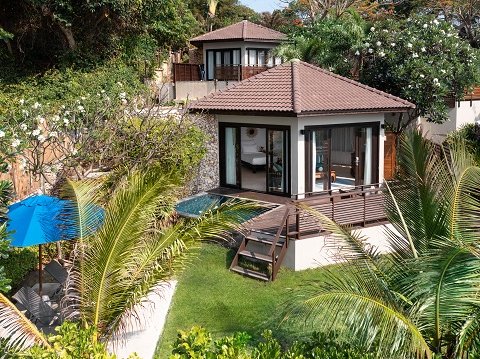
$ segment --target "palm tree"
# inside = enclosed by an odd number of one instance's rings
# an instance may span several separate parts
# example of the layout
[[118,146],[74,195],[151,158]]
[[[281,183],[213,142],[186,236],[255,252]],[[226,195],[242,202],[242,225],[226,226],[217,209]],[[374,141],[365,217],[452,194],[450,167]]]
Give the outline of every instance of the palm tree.
[[[143,173],[137,171],[120,184],[106,204],[102,226],[95,231],[91,213],[98,210],[96,204],[99,198],[100,185],[94,182],[69,182],[68,193],[74,205],[67,209],[71,218],[72,212],[77,220],[66,224],[72,226],[79,236],[74,253],[74,262],[66,290],[66,315],[68,319],[79,321],[86,326],[98,328],[94,340],[112,340],[126,329],[127,320],[134,318],[141,319],[135,311],[148,293],[159,290],[159,285],[166,283],[183,264],[188,250],[197,245],[200,240],[226,237],[228,232],[240,229],[240,224],[254,207],[246,202],[226,202],[217,209],[212,209],[197,219],[178,219],[173,215],[178,181],[175,173],[166,173],[158,168],[152,168]],[[0,325],[10,334],[9,345],[18,346],[21,335],[24,348],[34,342],[45,345],[44,336],[37,332],[23,330],[29,321],[17,310],[14,314],[6,309],[0,313]],[[7,321],[17,323],[10,328],[5,326]],[[0,298],[0,311],[2,302],[9,303],[4,298]]]
[[480,356],[480,244],[479,240],[480,220],[480,168],[461,141],[450,143],[448,150],[439,150],[417,131],[403,135],[399,156],[399,173],[397,179],[388,184],[386,205],[389,220],[394,229],[385,230],[393,253],[381,256],[374,247],[367,246],[364,238],[346,228],[341,227],[316,212],[317,217],[332,233],[332,237],[343,243],[343,263],[328,269],[324,280],[302,287],[297,293],[298,304],[293,305],[289,315],[314,320],[319,329],[329,330],[333,328],[343,335],[358,339],[384,358],[467,358]]

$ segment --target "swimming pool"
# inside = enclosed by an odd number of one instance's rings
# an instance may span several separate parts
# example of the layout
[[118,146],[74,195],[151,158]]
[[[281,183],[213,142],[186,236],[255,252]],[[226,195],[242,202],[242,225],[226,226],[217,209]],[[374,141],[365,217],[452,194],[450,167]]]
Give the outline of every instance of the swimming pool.
[[[227,196],[209,193],[203,193],[184,199],[178,202],[175,207],[177,212],[180,216],[191,218],[197,218],[202,215],[206,211],[212,209],[216,209],[224,203],[230,200],[234,201],[248,201],[250,200],[241,199],[234,197]],[[244,215],[245,221],[251,219],[276,207],[276,205],[264,202],[250,201],[253,203],[258,203],[260,207],[255,208]]]

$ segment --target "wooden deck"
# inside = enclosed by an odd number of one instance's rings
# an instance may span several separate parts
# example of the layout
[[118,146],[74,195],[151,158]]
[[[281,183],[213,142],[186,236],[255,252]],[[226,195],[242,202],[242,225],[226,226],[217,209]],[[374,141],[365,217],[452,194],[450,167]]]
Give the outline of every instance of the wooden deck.
[[[300,207],[306,206],[315,210],[342,225],[347,225],[353,228],[358,228],[371,226],[386,222],[386,215],[384,205],[384,196],[379,185],[360,186],[353,189],[336,192],[328,191],[309,196],[305,199],[293,200],[287,197],[277,196],[250,191],[224,188],[218,188],[209,192],[225,195],[271,203],[279,206],[253,219],[246,224],[247,230],[271,234],[275,235],[280,227],[284,227],[280,235],[284,236],[288,233],[295,233],[294,239],[310,238],[325,233],[317,218]],[[287,209],[290,213],[286,223],[283,222]]]

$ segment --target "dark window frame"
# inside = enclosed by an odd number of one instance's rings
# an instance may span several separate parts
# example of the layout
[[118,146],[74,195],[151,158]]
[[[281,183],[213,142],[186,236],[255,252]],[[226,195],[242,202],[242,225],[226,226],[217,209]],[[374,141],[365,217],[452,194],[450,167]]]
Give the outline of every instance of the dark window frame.
[[[242,64],[242,49],[240,48],[223,48],[219,49],[207,49],[205,55],[206,55],[205,62],[206,79],[212,81],[210,80],[215,80],[215,68],[219,65],[224,65],[224,55],[225,51],[230,53],[231,62],[233,62],[234,55],[233,57],[234,50],[235,51],[239,51],[240,55],[240,67]],[[211,77],[210,79],[209,74],[209,53],[212,52],[213,54],[213,62],[214,62],[213,66],[214,72]],[[216,63],[216,55],[219,51],[221,54],[221,63],[219,64]]]
[[[248,189],[250,191],[288,197],[291,197],[292,169],[291,163],[292,161],[292,157],[291,153],[292,145],[291,135],[292,131],[291,126],[285,125],[272,125],[249,123],[225,122],[218,122],[219,150],[219,168],[220,186],[224,187],[242,189],[241,176],[241,165],[240,161],[241,153],[241,127],[252,127],[266,129],[284,131],[284,135],[283,140],[286,145],[285,153],[287,156],[287,160],[288,167],[285,176],[287,185],[284,192],[268,191],[268,171],[266,171],[266,176],[265,181],[266,187],[266,191],[260,191]],[[227,185],[225,177],[226,173],[225,168],[225,140],[224,135],[226,127],[234,127],[238,129],[236,137],[237,137],[237,146],[236,150],[237,162],[237,186]],[[268,147],[268,131],[266,131],[266,144]]]

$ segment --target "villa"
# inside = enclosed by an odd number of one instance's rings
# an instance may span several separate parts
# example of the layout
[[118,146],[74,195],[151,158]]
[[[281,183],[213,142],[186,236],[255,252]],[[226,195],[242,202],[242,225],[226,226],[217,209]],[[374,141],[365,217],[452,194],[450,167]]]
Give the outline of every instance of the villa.
[[[313,206],[329,217],[340,223],[364,227],[378,224],[385,216],[380,186],[385,177],[386,137],[384,126],[387,117],[415,108],[412,103],[298,60],[294,60],[275,67],[209,95],[190,104],[190,111],[208,113],[218,133],[218,187],[240,192],[244,191],[284,198],[283,207],[263,216],[259,227],[253,228],[242,244],[232,266],[233,270],[262,279],[273,279],[281,263],[297,270],[319,265],[318,244],[325,234],[308,215],[300,214],[296,206],[286,205],[288,198]],[[266,262],[273,267],[268,276],[238,266],[238,259],[243,256]]]
[[286,35],[282,33],[251,22],[247,20],[201,35],[190,40],[191,45],[196,47],[198,51],[192,51],[189,63],[173,63],[173,82],[176,100],[191,99],[196,99],[262,72],[281,63],[282,59],[273,55],[271,50],[287,39]]

